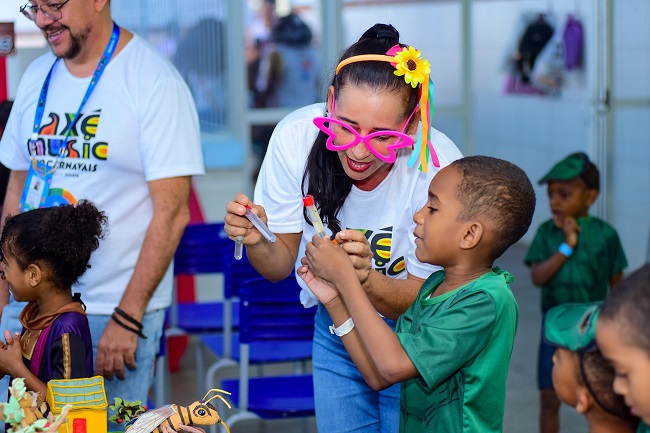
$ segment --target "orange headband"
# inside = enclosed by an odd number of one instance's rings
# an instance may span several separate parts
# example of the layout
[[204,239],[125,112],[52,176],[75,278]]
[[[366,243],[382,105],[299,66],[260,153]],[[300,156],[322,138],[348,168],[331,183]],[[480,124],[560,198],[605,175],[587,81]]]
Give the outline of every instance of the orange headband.
[[[420,57],[422,52],[411,47],[403,48],[396,44],[385,55],[367,54],[349,57],[341,61],[336,68],[336,75],[345,66],[352,63],[363,61],[382,61],[391,63],[395,69],[394,74],[398,76],[404,76],[405,82],[414,88],[421,84],[420,95],[420,109],[422,125],[422,133],[420,146],[418,150],[420,162],[420,170],[427,172],[427,156],[429,152],[434,166],[440,167],[437,155],[429,139],[430,121],[433,114],[433,83],[430,84],[430,63],[425,59]],[[409,160],[409,167],[413,165],[417,159],[417,153]]]

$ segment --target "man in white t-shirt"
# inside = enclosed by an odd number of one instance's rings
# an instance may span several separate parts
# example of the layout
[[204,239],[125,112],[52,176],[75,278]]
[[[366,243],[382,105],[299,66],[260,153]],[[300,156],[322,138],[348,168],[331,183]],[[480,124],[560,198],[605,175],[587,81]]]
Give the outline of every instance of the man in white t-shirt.
[[[0,146],[0,161],[12,170],[2,216],[18,213],[27,174],[33,160],[54,169],[51,187],[43,205],[73,204],[81,199],[91,200],[108,215],[109,233],[92,257],[91,267],[72,291],[80,292],[87,309],[95,352],[96,373],[105,376],[109,402],[114,397],[145,402],[153,377],[153,365],[163,326],[164,312],[171,302],[173,274],[170,264],[189,217],[189,199],[191,176],[204,174],[197,115],[191,93],[174,67],[138,36],[113,24],[108,0],[70,0],[54,3],[38,0],[26,4],[22,13],[34,21],[50,44],[52,52],[35,59],[23,75],[9,121]],[[16,303],[12,301],[3,311],[1,326],[13,328],[8,317],[16,315]],[[0,306],[8,303],[7,285],[2,283]],[[45,100],[40,121],[37,108],[39,100]],[[98,68],[104,70],[99,79],[90,79]],[[100,68],[102,56],[110,60]],[[89,91],[86,104],[79,108]]]

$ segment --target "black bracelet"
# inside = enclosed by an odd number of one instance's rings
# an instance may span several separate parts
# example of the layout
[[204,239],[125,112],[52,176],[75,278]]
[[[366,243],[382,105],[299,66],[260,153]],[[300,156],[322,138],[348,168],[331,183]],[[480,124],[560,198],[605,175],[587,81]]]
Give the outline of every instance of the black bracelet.
[[118,307],[117,307],[113,310],[118,314],[141,330],[143,329],[143,327],[142,323],[138,321]]
[[138,335],[140,337],[144,339],[148,339],[147,338],[139,329],[132,328],[119,320],[114,312],[111,317],[113,321],[123,328]]

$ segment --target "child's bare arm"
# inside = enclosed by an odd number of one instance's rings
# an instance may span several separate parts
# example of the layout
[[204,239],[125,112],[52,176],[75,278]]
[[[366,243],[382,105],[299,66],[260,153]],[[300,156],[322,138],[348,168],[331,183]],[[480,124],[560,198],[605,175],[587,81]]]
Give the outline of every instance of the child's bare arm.
[[[535,285],[540,287],[547,283],[562,267],[569,257],[557,250],[553,255],[543,262],[536,263],[531,266],[531,272],[532,280]],[[574,218],[566,217],[562,227],[565,237],[565,243],[572,249],[576,247],[578,242],[578,235],[580,228]]]
[[[360,338],[356,325],[350,332],[340,337],[347,351],[364,379],[370,387],[376,390],[380,390],[392,385],[383,380],[378,371],[373,361]],[[325,305],[329,313],[335,328],[342,326],[351,316],[342,299],[338,297],[330,303]]]
[[558,251],[545,261],[532,264],[531,267],[531,272],[532,280],[534,285],[540,287],[546,284],[562,267],[567,260],[569,258]]
[[346,306],[355,324],[355,329],[376,370],[376,381],[372,383],[366,380],[371,387],[376,390],[383,389],[395,383],[419,376],[418,371],[402,346],[396,334],[377,313],[367,295],[357,281],[351,280],[347,282],[337,283]]
[[[308,245],[303,263],[313,274],[332,283],[340,293],[341,300],[338,296],[326,305],[335,326],[339,326],[351,316],[355,324],[354,330],[342,337],[343,343],[368,384],[375,390],[383,389],[393,384],[418,375],[417,371],[403,349],[395,333],[380,317],[370,302],[359,281],[355,270],[347,254],[340,247],[333,245],[327,240],[315,238]],[[308,282],[310,289],[314,286],[318,292],[322,293],[314,282]]]

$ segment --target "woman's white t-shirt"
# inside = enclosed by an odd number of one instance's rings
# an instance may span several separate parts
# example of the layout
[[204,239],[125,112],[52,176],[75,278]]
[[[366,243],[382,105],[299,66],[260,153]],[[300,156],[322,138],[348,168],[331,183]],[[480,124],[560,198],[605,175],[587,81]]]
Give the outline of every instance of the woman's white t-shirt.
[[[373,191],[363,191],[353,186],[351,191],[338,215],[342,229],[356,229],[364,232],[373,253],[373,269],[392,278],[406,278],[407,272],[424,280],[440,267],[418,261],[415,255],[414,228],[413,215],[426,204],[430,181],[439,169],[430,164],[426,173],[421,171],[415,166],[409,168],[407,164],[411,150],[399,151],[393,167],[385,179]],[[303,233],[295,269],[299,266],[307,244],[315,234],[314,228],[303,218],[302,181],[308,155],[318,132],[317,127],[313,123],[313,117],[324,116],[325,106],[321,103],[301,108],[288,115],[277,126],[271,138],[255,189],[254,202],[265,207],[269,228],[276,233]],[[462,157],[461,153],[450,139],[440,132],[431,128],[430,139],[440,159],[441,168]],[[305,307],[314,306],[318,301],[300,278],[296,277],[302,289],[300,299]]]

